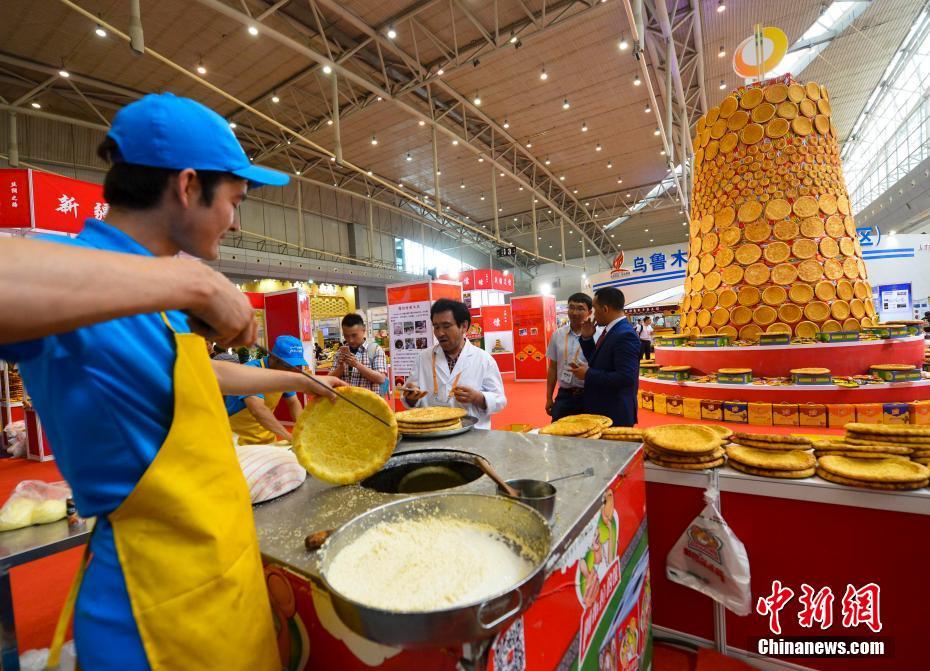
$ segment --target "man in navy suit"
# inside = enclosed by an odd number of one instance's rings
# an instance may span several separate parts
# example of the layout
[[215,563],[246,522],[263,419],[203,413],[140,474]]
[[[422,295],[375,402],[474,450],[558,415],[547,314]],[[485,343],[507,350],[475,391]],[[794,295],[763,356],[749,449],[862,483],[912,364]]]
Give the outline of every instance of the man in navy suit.
[[595,324],[587,321],[582,327],[580,345],[587,362],[572,365],[574,375],[584,381],[583,404],[585,412],[604,415],[611,418],[615,426],[633,426],[637,420],[637,396],[639,369],[640,343],[639,338],[623,311],[625,301],[623,293],[616,288],[608,287],[596,291],[593,302],[594,318],[597,325],[605,327],[595,343],[594,336]]

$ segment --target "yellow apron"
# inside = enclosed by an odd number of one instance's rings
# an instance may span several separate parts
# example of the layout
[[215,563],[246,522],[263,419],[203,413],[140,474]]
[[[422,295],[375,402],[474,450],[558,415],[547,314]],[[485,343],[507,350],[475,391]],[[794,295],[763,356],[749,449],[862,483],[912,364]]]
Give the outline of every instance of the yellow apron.
[[[281,666],[247,486],[237,459],[220,391],[201,336],[175,333],[177,356],[174,368],[174,418],[168,434],[157,455],[128,497],[109,517],[134,616],[152,671],[235,671],[280,671]],[[55,663],[78,589],[75,583],[56,632],[50,664]]]
[[[272,444],[279,440],[279,437],[259,424],[248,408],[245,408],[229,417],[229,424],[234,432],[239,435],[239,445]],[[264,393],[264,403],[273,414],[282,396],[282,392]],[[260,360],[260,367],[265,368],[264,360]]]

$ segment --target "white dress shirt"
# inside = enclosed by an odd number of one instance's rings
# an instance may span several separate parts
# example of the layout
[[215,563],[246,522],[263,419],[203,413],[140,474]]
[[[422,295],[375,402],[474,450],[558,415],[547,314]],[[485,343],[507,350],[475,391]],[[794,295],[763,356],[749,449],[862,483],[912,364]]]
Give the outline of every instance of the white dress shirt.
[[[557,364],[558,383],[560,388],[580,388],[584,387],[584,381],[573,374],[570,364],[574,362],[587,364],[586,358],[581,350],[579,339],[581,331],[576,332],[572,331],[569,323],[555,331],[547,348],[547,358]],[[597,326],[593,338],[599,337],[602,327]]]
[[477,429],[491,429],[491,415],[500,411],[506,406],[507,400],[498,366],[490,354],[466,341],[451,372],[445,354],[439,344],[419,354],[414,372],[407,380],[429,394],[412,406],[402,397],[403,404],[407,407],[424,407],[431,406],[462,407],[451,394],[453,383],[483,392],[486,407],[482,409],[472,404],[465,406],[467,414],[478,418]]

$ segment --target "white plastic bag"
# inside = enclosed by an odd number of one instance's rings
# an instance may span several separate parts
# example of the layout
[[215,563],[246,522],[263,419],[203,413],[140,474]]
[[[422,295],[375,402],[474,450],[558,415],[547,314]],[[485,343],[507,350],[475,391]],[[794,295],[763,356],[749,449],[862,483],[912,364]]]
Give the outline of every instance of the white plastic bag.
[[10,497],[0,510],[0,532],[22,528],[35,524],[44,524],[57,521],[66,517],[66,499],[71,496],[71,489],[64,481],[52,483],[35,480],[24,480],[17,485]]
[[286,447],[274,445],[250,445],[236,447],[238,458],[250,491],[251,502],[255,504],[275,498],[295,489],[306,480],[306,470],[300,465],[292,451]]
[[667,555],[666,571],[668,579],[698,591],[719,602],[738,615],[744,616],[750,613],[751,607],[750,568],[748,556],[744,546],[723,519],[717,504],[719,494],[715,486],[711,485],[704,494],[706,504],[700,515],[694,519]]
[[7,424],[4,428],[6,446],[6,450],[12,457],[21,457],[25,456],[27,444],[27,437],[25,421],[19,420]]

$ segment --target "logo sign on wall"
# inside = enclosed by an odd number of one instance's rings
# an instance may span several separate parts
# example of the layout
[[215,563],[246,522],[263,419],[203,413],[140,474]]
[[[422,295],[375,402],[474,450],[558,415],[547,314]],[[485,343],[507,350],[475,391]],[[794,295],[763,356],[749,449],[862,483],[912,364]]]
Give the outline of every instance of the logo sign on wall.
[[755,33],[746,39],[734,50],[732,63],[734,71],[737,75],[745,79],[761,79],[759,64],[761,55],[761,73],[769,72],[777,66],[787,53],[788,41],[786,34],[780,29],[772,26],[764,27],[757,25]]

